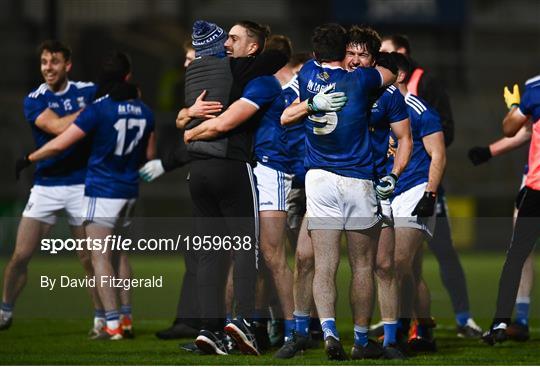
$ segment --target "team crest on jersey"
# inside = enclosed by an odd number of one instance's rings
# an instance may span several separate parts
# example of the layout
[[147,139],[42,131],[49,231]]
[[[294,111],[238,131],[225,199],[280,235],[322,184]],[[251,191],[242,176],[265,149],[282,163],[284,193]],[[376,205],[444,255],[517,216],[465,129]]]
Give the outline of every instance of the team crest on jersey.
[[77,96],[77,102],[79,106],[79,108],[84,108],[86,106],[85,103],[84,98],[83,96],[79,96],[78,98]]
[[322,72],[318,74],[317,73],[317,78],[325,82],[327,82],[329,80],[330,76],[326,71],[324,71]]

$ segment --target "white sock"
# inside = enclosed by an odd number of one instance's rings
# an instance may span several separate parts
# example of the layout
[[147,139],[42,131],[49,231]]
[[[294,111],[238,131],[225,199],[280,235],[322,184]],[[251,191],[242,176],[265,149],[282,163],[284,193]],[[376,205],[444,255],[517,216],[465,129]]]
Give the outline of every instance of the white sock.
[[115,320],[107,320],[106,323],[108,329],[114,330],[118,328],[119,328],[119,320],[117,319],[113,319]]

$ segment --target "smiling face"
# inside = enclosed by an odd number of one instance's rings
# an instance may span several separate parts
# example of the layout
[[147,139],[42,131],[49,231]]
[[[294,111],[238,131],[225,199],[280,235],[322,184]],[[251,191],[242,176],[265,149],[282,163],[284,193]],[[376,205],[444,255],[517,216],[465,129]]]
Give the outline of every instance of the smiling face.
[[258,51],[258,45],[256,39],[248,35],[247,29],[239,25],[235,25],[229,30],[228,37],[224,45],[228,56],[233,57],[245,57],[253,55]]
[[44,50],[41,55],[40,59],[41,67],[41,73],[46,83],[52,91],[56,92],[64,89],[67,83],[67,75],[71,69],[72,63],[66,60],[62,52],[51,52],[47,50]]
[[350,44],[346,46],[346,51],[345,58],[343,64],[344,68],[350,71],[355,69],[358,67],[370,67],[374,66],[375,62],[375,58],[371,55],[363,43],[362,45],[356,44]]

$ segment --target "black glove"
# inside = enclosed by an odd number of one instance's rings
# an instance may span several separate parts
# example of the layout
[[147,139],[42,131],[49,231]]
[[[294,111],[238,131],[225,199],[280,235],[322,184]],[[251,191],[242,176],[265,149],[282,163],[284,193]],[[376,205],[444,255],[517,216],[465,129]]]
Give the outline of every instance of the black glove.
[[477,166],[488,161],[492,158],[492,155],[490,150],[489,147],[477,147],[479,146],[471,148],[468,152],[468,157],[475,167],[476,166]]
[[391,54],[392,53],[384,52],[379,52],[376,62],[377,65],[385,68],[389,70],[394,74],[397,75],[398,73],[398,67],[394,59]]
[[436,198],[436,193],[430,192],[425,192],[423,196],[416,206],[412,213],[413,216],[417,215],[419,217],[430,217],[434,214],[435,210]]
[[19,180],[21,171],[23,170],[32,164],[33,163],[29,160],[28,155],[26,155],[22,158],[17,159],[17,160],[15,164],[15,174],[16,180]]

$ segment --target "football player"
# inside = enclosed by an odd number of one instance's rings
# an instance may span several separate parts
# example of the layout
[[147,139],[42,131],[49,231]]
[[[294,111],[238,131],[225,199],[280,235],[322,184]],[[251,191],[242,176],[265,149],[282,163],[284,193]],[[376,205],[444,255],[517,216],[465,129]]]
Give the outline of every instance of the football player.
[[[534,280],[534,250],[527,259],[523,267],[518,293],[515,306],[516,310],[514,321],[507,327],[507,334],[509,338],[518,341],[524,341],[528,340],[530,336],[529,331],[530,296],[532,291]],[[512,137],[504,137],[490,144],[486,147],[477,146],[470,149],[468,155],[472,163],[476,166],[486,162],[492,158],[514,150],[524,145],[529,143],[532,135],[532,127],[529,121]],[[511,103],[517,100],[515,95],[505,87],[504,95],[506,100],[509,101],[508,108],[511,109]],[[527,179],[528,165],[526,164],[524,169],[520,187],[521,192]],[[513,224],[515,225],[518,209],[516,200],[516,206],[513,213]]]
[[[93,137],[85,184],[83,209],[86,235],[93,240],[102,240],[115,233],[115,229],[125,228],[129,225],[138,193],[138,168],[147,160],[153,159],[155,155],[154,120],[153,113],[141,100],[137,86],[129,82],[131,75],[131,61],[125,53],[113,52],[103,60],[100,81],[101,97],[85,109],[63,133],[17,163],[18,171],[35,162],[39,162],[59,154],[68,149],[90,133]],[[121,321],[118,304],[119,293],[116,287],[99,280],[109,277],[121,277],[128,272],[125,253],[118,254],[118,250],[114,251],[110,248],[105,249],[94,247],[92,251],[92,262],[97,280],[96,285],[106,313],[106,324],[93,339],[117,340],[132,336],[130,310],[121,313],[125,316]],[[120,269],[114,269],[113,258],[120,255]],[[124,295],[122,305],[126,307]]]
[[511,242],[506,255],[506,260],[500,278],[496,312],[491,327],[483,336],[483,340],[490,345],[504,341],[508,338],[507,330],[514,305],[518,293],[520,280],[526,260],[530,255],[540,234],[538,224],[539,192],[540,188],[539,181],[540,164],[538,136],[536,125],[540,118],[540,76],[536,76],[525,83],[525,92],[522,99],[519,94],[519,88],[516,84],[511,92],[505,88],[505,97],[509,110],[503,121],[503,131],[505,136],[510,137],[514,136],[529,122],[533,123],[532,134],[528,160],[529,169],[524,187],[520,192],[517,199],[518,211]]
[[[34,174],[34,183],[19,225],[14,253],[5,269],[2,304],[0,310],[0,331],[9,328],[12,322],[13,307],[27,280],[27,266],[42,237],[46,236],[56,222],[59,211],[65,210],[73,235],[79,238],[85,237],[81,216],[87,163],[89,152],[89,141],[84,140],[57,156],[39,163]],[[69,81],[68,74],[72,68],[71,51],[68,47],[56,40],[42,42],[38,49],[42,75],[44,82],[24,99],[24,116],[31,127],[36,146],[39,148],[67,129],[71,125],[82,109],[92,102],[97,89],[93,83]],[[103,307],[95,289],[90,289],[95,309],[94,327],[102,326],[104,319]],[[87,275],[92,278],[93,270],[89,252],[85,250],[77,252]]]
[[[448,217],[444,188],[441,186],[437,195],[437,229],[433,239],[428,242],[430,249],[435,255],[440,267],[441,279],[450,297],[455,315],[458,336],[465,337],[478,338],[483,330],[475,322],[471,315],[465,275],[457,253],[453,245]],[[423,99],[439,114],[444,134],[445,142],[447,148],[454,140],[454,122],[449,97],[440,81],[431,73],[423,68],[411,59],[411,74],[408,80],[407,88],[410,93]],[[398,52],[410,57],[411,53],[411,48],[408,38],[402,35],[383,36],[381,51]],[[418,297],[418,304],[429,304],[428,295],[423,291],[427,288],[422,280],[419,284]]]
[[[391,204],[394,217],[395,239],[395,263],[400,294],[401,320],[401,329],[406,336],[408,332],[408,323],[413,313],[415,295],[421,276],[422,247],[424,240],[429,239],[433,236],[435,224],[435,214],[436,194],[442,178],[446,162],[446,153],[440,117],[426,102],[407,91],[407,84],[411,74],[410,63],[406,56],[398,53],[392,53],[399,70],[396,86],[405,98],[413,137],[413,149],[410,161],[396,185]],[[434,350],[435,346],[431,331],[432,326],[428,301],[426,309],[417,309],[416,314],[418,322],[417,333],[410,342],[413,349],[421,344],[424,349]],[[389,167],[391,167],[395,158],[393,153],[396,143],[396,137],[391,135]]]
[[[339,241],[342,231],[346,231],[349,247],[349,258],[354,278],[358,273],[368,252],[374,254],[380,227],[380,220],[374,182],[374,168],[368,126],[369,96],[383,86],[391,84],[395,79],[395,75],[385,67],[369,68],[359,68],[350,73],[342,68],[347,38],[346,31],[338,24],[326,24],[315,29],[312,40],[315,59],[306,63],[298,74],[300,96],[295,103],[286,109],[282,117],[282,124],[292,123],[303,117],[306,134],[306,186],[308,226],[312,241],[316,266],[313,281],[313,295],[324,334],[326,351],[330,360],[344,360],[348,358],[340,342],[335,320],[335,302],[336,292],[335,279],[339,257]],[[324,105],[325,112],[320,112],[319,105]]]
[[[377,358],[382,355],[385,359],[403,359],[404,355],[396,347],[396,339],[398,315],[398,287],[395,275],[394,260],[394,253],[395,243],[392,211],[389,199],[394,189],[399,176],[403,171],[408,163],[411,155],[412,147],[411,129],[406,104],[402,95],[395,86],[391,85],[380,92],[378,98],[371,107],[370,122],[370,130],[377,178],[382,184],[378,186],[377,192],[381,205],[383,217],[382,227],[378,247],[376,252],[375,271],[378,287],[378,295],[384,332],[383,349],[379,350],[378,345],[364,337],[363,344],[356,348],[356,353],[361,355],[365,358]],[[374,67],[380,47],[380,38],[376,32],[370,28],[354,26],[348,31],[349,39],[346,52],[345,65],[349,71],[359,67]],[[374,292],[372,282],[368,281],[370,274],[366,274],[352,284],[351,289],[362,289],[351,302],[355,307],[354,313],[362,316],[362,331],[367,332],[368,324],[372,311]],[[397,139],[398,143],[393,166],[389,169],[387,165],[387,154],[390,130]]]

